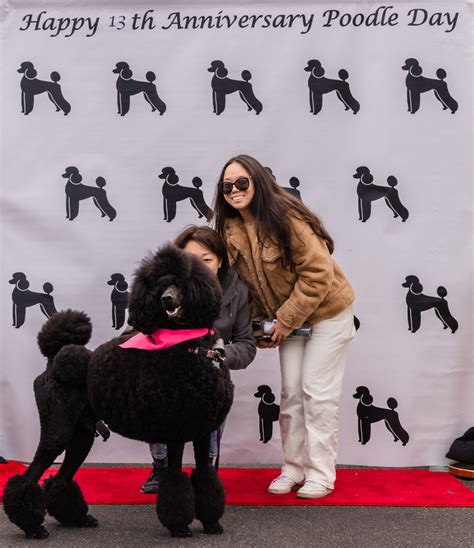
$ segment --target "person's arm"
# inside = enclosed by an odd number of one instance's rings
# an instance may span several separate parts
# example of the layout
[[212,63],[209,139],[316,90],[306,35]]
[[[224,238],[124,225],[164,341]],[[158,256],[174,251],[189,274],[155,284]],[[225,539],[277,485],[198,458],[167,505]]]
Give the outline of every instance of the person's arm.
[[226,362],[231,370],[245,369],[253,360],[256,354],[256,344],[252,332],[247,289],[243,283],[239,292],[237,310],[234,323],[232,328],[231,343],[225,345]]
[[315,234],[310,226],[304,221],[290,217],[292,260],[297,277],[293,290],[289,297],[282,305],[277,312],[277,319],[288,328],[296,329],[300,327],[304,322],[317,308],[327,294],[334,280],[334,271],[332,258],[324,241]]

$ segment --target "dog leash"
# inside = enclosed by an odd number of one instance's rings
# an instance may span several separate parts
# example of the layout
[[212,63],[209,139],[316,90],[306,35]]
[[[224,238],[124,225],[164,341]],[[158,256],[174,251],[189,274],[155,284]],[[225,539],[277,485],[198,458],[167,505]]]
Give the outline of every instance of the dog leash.
[[205,347],[192,347],[188,348],[188,352],[190,352],[203,357],[207,358],[211,360],[213,365],[218,368],[222,368],[225,360],[225,354],[224,349],[212,349]]

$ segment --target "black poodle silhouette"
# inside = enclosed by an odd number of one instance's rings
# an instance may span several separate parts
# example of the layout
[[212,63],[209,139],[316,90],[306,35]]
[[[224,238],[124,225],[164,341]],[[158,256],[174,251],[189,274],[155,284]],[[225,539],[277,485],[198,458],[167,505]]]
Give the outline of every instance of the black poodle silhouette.
[[351,109],[355,115],[360,109],[360,103],[352,96],[349,85],[346,81],[349,76],[348,72],[344,69],[339,70],[338,76],[341,80],[329,79],[324,76],[325,70],[322,66],[319,60],[313,59],[308,61],[307,65],[304,70],[311,73],[308,80],[309,92],[310,112],[315,115],[321,111],[323,103],[323,95],[335,91],[338,98],[344,105],[346,110]]
[[252,85],[250,82],[252,75],[248,70],[244,70],[241,74],[242,80],[235,80],[227,77],[228,71],[221,60],[213,60],[207,71],[214,73],[211,83],[213,100],[213,111],[216,115],[220,115],[225,110],[226,100],[226,95],[231,94],[238,91],[242,100],[247,106],[249,111],[254,110],[257,115],[262,111],[263,107],[262,103],[258,100],[254,94]]
[[407,306],[408,328],[413,334],[420,328],[421,322],[421,312],[433,308],[437,316],[443,324],[443,329],[450,328],[452,333],[455,333],[458,328],[458,322],[450,313],[447,301],[444,299],[447,295],[447,291],[445,287],[441,286],[437,288],[438,297],[429,296],[422,293],[423,287],[416,275],[407,275],[403,287],[408,288],[406,299]]
[[[300,180],[296,177],[291,177],[289,180],[290,187],[282,187],[282,188],[301,201],[302,201],[301,192],[297,189],[300,185]],[[264,166],[264,169],[272,176],[276,183],[276,178],[271,168],[267,166]]]
[[367,386],[358,386],[353,397],[360,400],[357,406],[359,441],[363,446],[370,440],[371,434],[371,424],[383,420],[387,428],[392,433],[395,442],[401,439],[403,447],[409,442],[409,435],[401,426],[398,414],[395,410],[399,404],[395,398],[388,398],[387,403],[389,410],[372,405],[373,399]]
[[113,286],[113,289],[111,294],[112,310],[112,327],[118,330],[125,324],[125,313],[128,307],[128,297],[129,299],[128,285],[122,273],[113,273],[107,284]]
[[394,218],[400,216],[404,223],[409,215],[408,211],[399,199],[398,190],[394,188],[397,184],[397,180],[393,175],[387,178],[388,187],[385,187],[373,184],[373,177],[368,167],[361,166],[357,168],[353,178],[358,179],[359,183],[357,187],[359,218],[362,222],[366,222],[370,218],[371,212],[371,203],[383,197],[387,205],[394,214]]
[[86,185],[82,184],[82,178],[77,167],[72,166],[65,168],[65,173],[62,174],[62,177],[68,179],[65,189],[66,195],[66,218],[72,221],[76,218],[79,212],[79,201],[92,198],[94,203],[101,213],[101,217],[108,216],[109,220],[113,221],[117,214],[116,210],[109,203],[105,189],[106,182],[103,177],[96,177],[96,187]]
[[427,78],[422,75],[423,70],[416,58],[405,59],[405,63],[402,69],[408,71],[405,81],[407,89],[407,94],[408,112],[415,113],[420,109],[420,100],[421,94],[432,90],[435,96],[443,106],[443,110],[449,109],[453,115],[458,110],[458,104],[450,94],[448,90],[447,84],[444,80],[447,75],[446,71],[441,68],[437,69],[436,74],[438,80]]
[[60,75],[56,70],[50,73],[51,82],[37,79],[37,73],[32,62],[22,62],[17,72],[24,74],[20,82],[21,93],[21,104],[22,108],[21,112],[27,115],[33,110],[35,96],[43,93],[47,93],[50,100],[56,107],[56,111],[62,110],[65,116],[71,111],[71,106],[65,99],[62,94],[61,87],[59,83]]
[[273,422],[278,420],[280,409],[279,405],[275,404],[275,397],[271,389],[268,385],[259,385],[257,391],[254,395],[256,398],[260,398],[260,402],[258,406],[260,439],[263,443],[267,443],[272,438],[273,430]]
[[182,186],[178,184],[179,178],[173,167],[164,167],[158,177],[165,180],[162,187],[164,219],[168,222],[173,221],[176,215],[177,202],[184,200],[189,199],[192,206],[197,212],[199,218],[205,217],[208,221],[212,219],[213,215],[212,209],[206,204],[202,190],[200,188],[203,183],[199,177],[194,177],[191,182],[194,188]]
[[128,113],[130,106],[130,97],[142,92],[145,99],[150,105],[153,113],[156,109],[162,116],[166,110],[166,105],[158,95],[155,83],[156,77],[155,72],[149,71],[146,74],[147,82],[132,79],[133,73],[129,67],[128,63],[122,61],[117,63],[115,68],[112,72],[118,75],[116,83],[117,93],[118,114],[124,116]]
[[[210,435],[225,419],[233,401],[233,386],[213,326],[221,311],[221,289],[218,279],[200,259],[169,244],[144,259],[135,273],[129,300],[129,322],[135,331],[125,333],[103,344],[92,352],[85,347],[91,336],[92,328],[89,318],[82,312],[69,310],[56,313],[44,325],[37,337],[40,350],[48,360],[46,370],[34,380],[34,389],[41,425],[40,441],[33,460],[24,474],[10,477],[3,494],[4,509],[9,519],[24,531],[28,537],[43,538],[49,535],[43,525],[46,511],[65,526],[93,527],[98,523],[88,512],[88,505],[73,477],[92,447],[98,420],[103,420],[112,431],[129,438],[152,443],[167,443],[169,468],[161,474],[157,507],[158,518],[173,536],[191,537],[189,526],[195,515],[203,524],[205,533],[217,534],[223,531],[219,521],[224,511],[224,490],[214,467],[209,464]],[[186,441],[193,441],[196,466],[190,477],[181,470],[184,447]],[[37,484],[45,471],[65,449],[65,456],[60,469],[41,486]]]
[[40,293],[29,290],[29,283],[24,272],[16,272],[8,282],[15,285],[12,294],[13,307],[12,311],[13,321],[12,325],[16,328],[20,328],[24,324],[26,316],[26,308],[37,305],[38,304],[43,314],[49,319],[56,311],[53,296],[51,295],[53,288],[52,284],[48,282],[44,283],[43,288],[44,293]]
[[302,201],[301,193],[298,189],[300,186],[300,182],[298,178],[293,176],[289,179],[289,183],[290,187],[282,187],[293,196],[299,200]]

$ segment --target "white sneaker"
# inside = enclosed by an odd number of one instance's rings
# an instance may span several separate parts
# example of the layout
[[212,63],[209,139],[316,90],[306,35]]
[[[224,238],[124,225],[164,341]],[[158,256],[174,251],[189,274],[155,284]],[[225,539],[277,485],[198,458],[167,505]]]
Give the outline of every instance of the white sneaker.
[[306,481],[302,487],[297,491],[297,497],[304,498],[321,498],[326,496],[333,492],[333,490],[325,487],[319,484],[314,481]]
[[284,494],[289,493],[293,490],[300,486],[301,484],[295,481],[289,477],[284,475],[280,475],[272,481],[268,488],[268,493],[275,494]]

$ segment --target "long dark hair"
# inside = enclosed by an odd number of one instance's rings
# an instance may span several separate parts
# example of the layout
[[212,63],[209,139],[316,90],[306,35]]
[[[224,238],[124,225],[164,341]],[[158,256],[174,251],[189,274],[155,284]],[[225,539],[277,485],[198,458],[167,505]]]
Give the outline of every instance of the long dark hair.
[[221,265],[217,273],[218,279],[222,282],[228,272],[229,266],[226,244],[220,234],[215,230],[207,226],[199,226],[191,225],[182,231],[175,239],[173,243],[183,250],[189,241],[195,241],[215,254],[221,262]]
[[[278,185],[271,171],[249,155],[241,154],[230,159],[224,166],[219,177],[219,181],[223,180],[226,168],[233,163],[239,163],[250,175],[254,184],[255,193],[249,208],[257,224],[257,233],[260,241],[265,237],[270,239],[275,244],[283,249],[284,265],[291,265],[290,233],[287,215],[290,212],[308,224],[318,236],[326,242],[329,251],[332,255],[334,248],[334,242],[318,217],[299,200]],[[214,202],[215,224],[217,232],[224,237],[226,219],[240,216],[238,210],[229,205],[223,196],[217,189]]]

